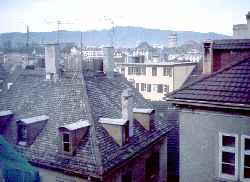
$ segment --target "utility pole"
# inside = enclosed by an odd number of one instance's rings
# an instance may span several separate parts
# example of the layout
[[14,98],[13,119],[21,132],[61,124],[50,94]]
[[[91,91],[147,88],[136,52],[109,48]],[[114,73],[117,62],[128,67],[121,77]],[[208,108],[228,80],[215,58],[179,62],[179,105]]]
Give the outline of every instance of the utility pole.
[[57,44],[61,43],[59,41],[59,37],[60,25],[61,23],[58,19],[57,24]]
[[26,49],[28,52],[29,44],[30,34],[29,30],[29,26],[27,24],[26,31]]

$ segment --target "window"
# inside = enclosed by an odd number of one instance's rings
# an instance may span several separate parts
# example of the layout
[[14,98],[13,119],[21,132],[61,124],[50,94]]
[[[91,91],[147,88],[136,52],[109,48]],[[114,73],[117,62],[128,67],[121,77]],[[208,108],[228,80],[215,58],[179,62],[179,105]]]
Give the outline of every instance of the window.
[[141,83],[141,91],[146,91],[146,84],[145,83]]
[[18,127],[18,140],[19,144],[24,145],[26,144],[28,137],[27,133],[27,129],[25,125],[19,124]]
[[68,152],[70,152],[70,137],[69,133],[64,133],[62,134],[63,136],[63,151]]
[[147,84],[147,92],[151,92],[151,84]]
[[132,173],[133,172],[130,171],[126,172],[126,173],[122,175],[122,182],[132,182]]
[[136,83],[136,88],[139,92],[139,83]]
[[238,137],[237,135],[221,133],[219,135],[219,173],[220,177],[230,179],[235,179],[237,178],[238,160]]
[[242,135],[241,138],[241,179],[245,181],[250,181],[250,136]]
[[157,76],[157,67],[152,67],[152,76]]
[[163,85],[162,84],[158,84],[157,87],[157,92],[159,93],[163,93]]
[[159,151],[152,153],[150,157],[147,159],[146,160],[145,172],[146,176],[146,180],[149,182],[151,182],[156,181],[159,173],[159,162],[160,160]]
[[128,75],[146,75],[146,67],[144,66],[142,67],[128,67]]
[[169,93],[169,86],[168,85],[164,85],[164,91],[165,93]]
[[172,75],[172,71],[171,67],[164,67],[163,70],[163,74],[164,76],[168,76],[171,77]]
[[158,88],[157,84],[152,84],[152,90],[153,92],[157,92],[157,86]]

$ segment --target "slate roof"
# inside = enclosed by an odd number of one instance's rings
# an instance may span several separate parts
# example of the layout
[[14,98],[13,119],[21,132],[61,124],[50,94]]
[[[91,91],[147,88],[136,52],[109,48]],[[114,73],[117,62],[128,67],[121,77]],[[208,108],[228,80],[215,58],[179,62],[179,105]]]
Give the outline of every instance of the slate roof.
[[223,39],[219,40],[214,40],[213,43],[213,49],[250,49],[250,39]]
[[174,181],[173,177],[177,177],[178,179],[179,173],[179,118],[178,111],[174,108],[172,103],[165,101],[151,101],[151,103],[156,112],[156,116],[157,120],[162,120],[169,124],[172,128],[170,132],[168,134],[168,140],[167,144],[168,150],[167,157],[168,155],[168,167],[167,172],[168,176],[167,176],[169,181]]
[[187,102],[190,104],[194,103],[198,104],[210,104],[220,106],[247,108],[250,108],[250,58],[243,60],[233,64],[214,73],[199,79],[184,87],[180,89],[175,91],[167,96],[167,99],[176,102]]
[[[13,111],[14,115],[11,121],[3,132],[3,134],[10,143],[16,144],[16,121],[23,118],[28,118],[41,115],[47,115],[49,120],[32,145],[24,147],[16,145],[16,148],[26,156],[30,162],[36,165],[63,171],[76,173],[82,176],[88,175],[100,177],[104,175],[110,170],[121,164],[128,159],[144,150],[148,146],[154,142],[158,141],[161,137],[165,137],[167,133],[171,128],[165,121],[158,120],[153,123],[154,127],[151,133],[147,131],[135,120],[134,136],[130,138],[129,143],[121,147],[119,146],[98,121],[100,117],[121,118],[121,94],[124,89],[131,88],[135,91],[135,106],[139,108],[152,108],[152,105],[145,100],[138,91],[137,92],[123,76],[116,74],[113,78],[109,78],[104,75],[94,76],[87,76],[80,73],[62,78],[61,80],[56,82],[46,81],[43,68],[34,70],[24,70],[16,79],[12,87],[7,91],[0,94],[0,110],[9,110]],[[79,121],[80,120],[86,120],[90,121],[90,127],[86,135],[80,143],[73,156],[69,156],[63,155],[58,152],[58,127]]]

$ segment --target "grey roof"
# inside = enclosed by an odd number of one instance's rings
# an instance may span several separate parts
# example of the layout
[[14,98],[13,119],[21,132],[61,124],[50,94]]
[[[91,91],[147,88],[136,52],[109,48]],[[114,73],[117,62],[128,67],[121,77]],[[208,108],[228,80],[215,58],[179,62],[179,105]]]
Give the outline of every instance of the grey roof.
[[213,43],[213,49],[250,49],[250,39],[223,39],[219,40],[214,40]]
[[71,131],[83,128],[90,126],[90,122],[88,120],[84,120],[80,119],[79,121],[73,123],[67,124],[63,126],[59,127],[61,128],[65,128],[70,131]]
[[[7,91],[0,94],[0,110],[12,110],[14,113],[12,120],[3,133],[6,139],[11,143],[16,144],[16,122],[22,118],[28,118],[42,115],[46,115],[50,118],[32,145],[28,146],[20,146],[16,145],[16,148],[26,156],[30,162],[36,165],[63,171],[76,173],[82,176],[88,175],[99,176],[105,175],[109,170],[121,164],[160,138],[165,137],[170,128],[167,122],[159,121],[153,121],[154,129],[150,132],[146,131],[136,120],[134,126],[134,136],[130,138],[129,143],[121,147],[119,146],[98,121],[101,117],[112,118],[121,118],[121,94],[124,89],[131,88],[135,93],[134,106],[140,108],[152,108],[152,105],[145,100],[138,91],[137,92],[124,77],[116,73],[113,78],[109,78],[104,75],[94,76],[87,76],[79,73],[77,76],[67,76],[56,82],[46,81],[45,78],[44,70],[40,69],[34,70],[25,70],[16,78],[12,87]],[[73,156],[68,156],[58,153],[58,128],[78,121],[80,120],[88,120],[91,124],[87,133],[80,143]]]
[[19,120],[26,124],[30,124],[35,123],[40,121],[44,121],[49,119],[50,118],[46,115],[42,115],[40,116],[36,116],[28,118],[22,119]]
[[10,110],[5,110],[7,111],[0,111],[0,117],[12,115],[14,113]]
[[187,100],[189,104],[193,103],[206,104],[210,104],[219,106],[224,107],[238,107],[242,109],[245,108],[250,108],[250,58],[246,59],[230,65],[210,75],[203,77],[180,89],[175,91],[167,96],[169,100],[173,100],[176,102],[182,102],[180,101],[187,102]]

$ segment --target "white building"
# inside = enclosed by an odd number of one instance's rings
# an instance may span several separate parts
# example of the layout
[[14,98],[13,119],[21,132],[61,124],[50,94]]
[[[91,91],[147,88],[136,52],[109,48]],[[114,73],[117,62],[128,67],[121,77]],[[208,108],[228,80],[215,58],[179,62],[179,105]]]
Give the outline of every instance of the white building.
[[233,25],[233,37],[237,39],[245,39],[250,38],[250,10],[246,16],[247,24],[241,24]]
[[166,47],[171,48],[176,48],[177,46],[177,35],[178,34],[174,33],[168,36],[168,46]]
[[118,71],[124,74],[127,79],[136,89],[140,91],[143,96],[147,99],[152,100],[163,100],[164,95],[169,92],[171,92],[179,88],[184,82],[190,74],[195,67],[196,63],[185,62],[181,63],[167,62],[162,63],[128,63],[118,64]]

